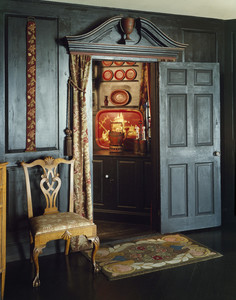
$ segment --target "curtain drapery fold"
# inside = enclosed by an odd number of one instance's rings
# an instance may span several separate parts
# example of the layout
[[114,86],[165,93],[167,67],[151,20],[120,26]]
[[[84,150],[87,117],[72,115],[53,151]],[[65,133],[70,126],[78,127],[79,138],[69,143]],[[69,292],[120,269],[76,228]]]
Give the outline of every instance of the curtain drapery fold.
[[149,93],[150,95],[149,86],[149,65],[148,63],[144,63],[143,62],[141,71],[140,86],[140,98],[139,107],[140,111],[143,111],[144,109],[145,104],[149,101]]
[[90,69],[91,57],[86,55],[70,54],[70,73],[71,77],[70,80],[73,93],[72,99],[73,115],[73,155],[75,159],[74,184],[74,196],[75,212],[91,220],[93,219],[93,215],[91,191],[91,175],[90,170],[89,147],[86,104],[86,88]]
[[[73,157],[75,158],[74,179],[74,211],[92,221],[93,219],[92,194],[91,191],[91,178],[90,165],[89,146],[86,103],[86,89],[88,81],[90,67],[91,61],[91,57],[87,55],[70,54],[70,77],[69,81],[72,89],[73,127],[72,133],[73,141]],[[84,247],[84,240],[78,237],[72,239],[71,244],[73,250],[79,250]]]
[[143,63],[142,65],[140,83],[140,94],[139,109],[143,115],[144,122],[143,126],[144,124],[146,127],[146,131],[147,137],[151,138],[151,132],[150,134],[151,126],[151,108],[150,89],[150,67],[149,63]]

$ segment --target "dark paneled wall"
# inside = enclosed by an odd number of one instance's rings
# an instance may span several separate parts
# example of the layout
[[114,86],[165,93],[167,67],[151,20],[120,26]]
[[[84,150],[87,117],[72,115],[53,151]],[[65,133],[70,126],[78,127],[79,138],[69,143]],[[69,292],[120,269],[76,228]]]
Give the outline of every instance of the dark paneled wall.
[[223,200],[222,202],[223,214],[223,221],[235,221],[235,216],[236,212],[235,207],[236,202],[235,197],[235,140],[236,126],[235,119],[236,107],[235,103],[236,97],[236,20],[233,20],[225,22],[225,60],[224,83],[223,98],[221,110],[222,114],[222,120],[224,125],[222,128],[222,189]]
[[[183,38],[185,42],[189,45],[186,50],[185,53],[185,61],[188,62],[214,62],[219,61],[218,44],[218,35],[216,31],[210,30],[205,29],[207,30],[194,29],[184,28],[183,31]],[[194,50],[199,48],[199,45],[201,47],[201,51],[196,51]]]
[[[36,110],[37,114],[36,121],[36,145],[38,150],[48,151],[48,149],[57,150],[59,145],[58,124],[59,103],[58,94],[58,44],[56,43],[58,31],[58,24],[57,19],[49,18],[36,18],[37,38],[36,55],[37,55],[36,68]],[[6,36],[6,119],[5,123],[7,128],[6,133],[6,153],[20,153],[24,152],[26,141],[26,123],[22,120],[26,119],[25,101],[26,81],[26,45],[26,30],[21,30],[25,28],[27,19],[23,16],[6,16],[6,26],[7,24]]]
[[[24,177],[23,172],[18,163],[23,160],[27,161],[46,155],[63,156],[64,132],[66,125],[66,110],[68,67],[68,55],[63,38],[67,35],[72,35],[84,33],[95,27],[112,16],[121,15],[135,17],[143,17],[151,21],[174,40],[189,44],[185,53],[178,61],[213,62],[220,62],[222,80],[224,73],[224,22],[220,20],[151,13],[84,6],[31,1],[3,1],[0,5],[0,39],[0,134],[0,161],[9,161],[8,174],[8,236],[18,237],[16,229],[25,229],[26,211]],[[26,112],[25,98],[26,80],[26,56],[25,52],[26,24],[28,16],[35,16],[37,31],[37,69],[36,112],[37,124],[36,141],[37,153],[24,153],[25,144]],[[228,193],[228,197],[225,207],[225,213],[232,211],[233,203],[233,193]],[[232,118],[223,123],[223,140],[228,132],[228,127],[232,127]],[[230,166],[231,174],[234,168],[231,164],[232,155],[223,160],[223,169],[226,173],[226,165]],[[222,107],[227,106],[227,112],[233,104],[222,97]],[[18,251],[17,255],[12,255],[11,259],[27,257],[29,253],[23,255],[17,249],[12,251]],[[230,149],[232,145],[232,139],[223,141],[225,148]],[[7,243],[13,250],[15,239]],[[228,191],[228,182],[225,181],[224,192]],[[16,245],[24,244],[20,241]]]

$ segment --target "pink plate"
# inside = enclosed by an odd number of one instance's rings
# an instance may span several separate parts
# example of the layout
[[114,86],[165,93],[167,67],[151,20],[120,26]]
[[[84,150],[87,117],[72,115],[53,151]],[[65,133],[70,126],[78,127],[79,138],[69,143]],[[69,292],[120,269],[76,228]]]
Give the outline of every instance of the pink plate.
[[119,106],[126,105],[129,101],[130,97],[128,92],[125,90],[117,89],[119,90],[115,90],[111,93],[110,98],[110,100],[114,105]]
[[127,69],[127,72],[126,70],[125,75],[126,79],[130,80],[134,80],[136,78],[137,74],[136,70],[132,68],[131,69]]
[[116,66],[120,66],[124,64],[124,62],[122,61],[114,61],[114,63]]
[[135,64],[135,62],[127,62],[125,63],[131,66]]
[[111,70],[107,70],[103,72],[102,76],[105,81],[110,81],[113,77],[113,72]]
[[103,66],[107,66],[108,67],[112,65],[113,61],[102,61]]
[[114,72],[116,73],[114,75],[117,80],[123,80],[125,76],[125,74],[124,70],[120,69]]

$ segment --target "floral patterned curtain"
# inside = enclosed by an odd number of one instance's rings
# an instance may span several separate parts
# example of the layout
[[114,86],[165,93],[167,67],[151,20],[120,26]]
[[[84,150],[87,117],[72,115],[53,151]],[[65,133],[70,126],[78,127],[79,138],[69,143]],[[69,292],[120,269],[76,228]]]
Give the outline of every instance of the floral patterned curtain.
[[151,127],[151,108],[150,89],[150,67],[149,63],[143,63],[142,65],[140,83],[140,93],[139,110],[142,112],[144,121],[146,128],[147,137],[151,137],[151,131],[150,133]]
[[140,88],[140,98],[139,107],[140,111],[142,111],[146,108],[144,108],[147,101],[149,101],[149,65],[148,63],[144,63],[143,62],[141,71]]
[[[87,122],[86,101],[86,88],[90,69],[91,57],[86,55],[70,54],[70,82],[73,92],[72,104],[73,110],[73,156],[75,159],[74,182],[74,196],[75,212],[91,220],[93,219],[93,215],[91,191],[91,181],[90,166],[89,155],[88,132]],[[73,241],[72,246],[76,243]]]

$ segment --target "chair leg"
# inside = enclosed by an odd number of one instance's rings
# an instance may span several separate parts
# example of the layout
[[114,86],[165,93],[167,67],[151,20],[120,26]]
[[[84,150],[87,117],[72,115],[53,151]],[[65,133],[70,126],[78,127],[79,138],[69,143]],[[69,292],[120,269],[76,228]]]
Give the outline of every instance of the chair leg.
[[0,299],[2,299],[3,300],[4,298],[5,282],[5,279],[6,271],[5,268],[2,272],[1,277],[1,298]]
[[33,263],[33,255],[34,243],[33,238],[31,232],[30,235],[30,262]]
[[100,242],[99,238],[98,236],[94,238],[90,238],[91,242],[92,240],[93,245],[92,256],[91,255],[93,267],[95,273],[96,273],[100,270],[98,265],[96,263],[95,259],[96,253],[99,248]]
[[66,255],[68,255],[69,251],[70,243],[71,239],[70,238],[66,240],[65,254]]
[[40,245],[42,246],[36,247],[33,249],[33,258],[35,269],[35,276],[33,282],[33,287],[37,287],[40,286],[39,273],[39,268],[38,257],[41,252],[42,254],[42,249],[45,248],[45,245]]

